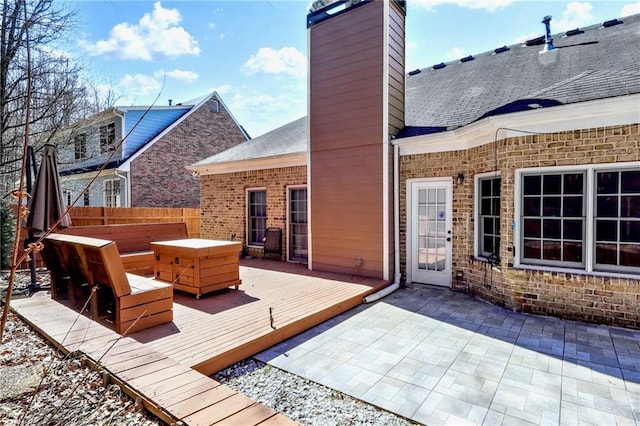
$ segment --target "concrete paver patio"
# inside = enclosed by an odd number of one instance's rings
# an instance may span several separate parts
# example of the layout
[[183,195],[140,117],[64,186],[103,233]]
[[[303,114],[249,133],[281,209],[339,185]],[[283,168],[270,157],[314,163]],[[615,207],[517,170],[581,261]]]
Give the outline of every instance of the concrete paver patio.
[[640,424],[640,331],[589,324],[511,312],[448,289],[417,285],[402,289],[374,304],[360,306],[261,353],[257,358],[272,365],[322,384],[418,422],[431,425],[440,424],[564,424],[628,425]]

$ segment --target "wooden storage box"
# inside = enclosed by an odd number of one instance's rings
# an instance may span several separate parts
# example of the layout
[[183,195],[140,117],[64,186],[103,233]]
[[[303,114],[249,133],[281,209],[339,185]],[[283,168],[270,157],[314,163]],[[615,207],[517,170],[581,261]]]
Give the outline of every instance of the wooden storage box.
[[150,246],[154,253],[154,275],[156,279],[173,283],[174,289],[199,295],[229,287],[238,287],[241,283],[239,276],[239,253],[242,247],[240,242],[199,239],[184,239],[171,241],[152,242]]

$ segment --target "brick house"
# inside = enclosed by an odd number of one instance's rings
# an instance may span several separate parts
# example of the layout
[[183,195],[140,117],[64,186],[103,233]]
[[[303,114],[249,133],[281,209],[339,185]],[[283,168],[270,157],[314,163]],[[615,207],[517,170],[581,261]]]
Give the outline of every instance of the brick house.
[[67,203],[71,203],[78,197],[77,205],[119,207],[198,207],[200,199],[200,185],[197,178],[185,168],[205,155],[214,155],[250,138],[235,119],[216,92],[192,101],[164,106],[131,106],[110,108],[65,129],[57,141],[60,165],[61,182]]
[[547,34],[523,43],[404,73],[404,2],[350,2],[340,13],[326,13],[344,0],[308,13],[310,59],[309,116],[190,166],[202,177],[202,236],[241,239],[251,253],[259,253],[265,228],[278,227],[284,231],[283,260],[307,262],[310,269],[337,271],[403,282],[432,284],[469,292],[513,310],[640,328],[640,49],[640,14],[558,34]]

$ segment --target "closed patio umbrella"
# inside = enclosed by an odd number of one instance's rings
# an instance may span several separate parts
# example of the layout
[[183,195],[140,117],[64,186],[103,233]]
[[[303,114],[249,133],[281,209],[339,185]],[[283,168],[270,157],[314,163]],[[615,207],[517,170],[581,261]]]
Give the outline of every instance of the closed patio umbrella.
[[64,215],[66,210],[58,173],[58,168],[55,150],[55,146],[47,144],[44,148],[41,164],[38,170],[35,184],[32,191],[28,206],[29,212],[27,219],[27,228],[36,233],[42,233],[48,231],[60,220],[58,227],[65,228],[71,226],[71,221],[68,215]]
[[[29,230],[29,239],[33,240],[34,235],[38,235],[50,230],[59,220],[57,227],[64,228],[71,226],[71,221],[69,215],[64,215],[66,210],[59,178],[57,161],[54,145],[46,144],[44,148],[41,163],[38,170],[35,184],[31,192],[28,207],[29,212],[26,225]],[[32,273],[32,286],[37,286],[33,279],[35,272],[33,263],[31,263]]]

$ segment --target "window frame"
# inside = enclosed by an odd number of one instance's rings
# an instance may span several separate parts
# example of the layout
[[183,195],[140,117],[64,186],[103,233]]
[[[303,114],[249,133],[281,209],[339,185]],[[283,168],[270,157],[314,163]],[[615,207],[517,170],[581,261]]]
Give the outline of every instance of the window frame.
[[[502,177],[500,172],[492,171],[474,175],[474,228],[474,257],[478,259],[487,259],[490,253],[488,254],[483,253],[481,249],[482,247],[481,235],[483,227],[481,221],[483,217],[481,213],[481,203],[482,199],[481,194],[481,187],[482,181],[498,179],[501,187],[499,199],[500,199],[500,207],[501,207],[502,197]],[[501,226],[502,226],[503,215],[502,208],[500,209],[499,215]],[[498,229],[498,235],[500,239],[500,245],[503,241],[501,233],[501,229]],[[500,257],[500,246],[498,246],[498,250],[494,253]]]
[[291,218],[292,211],[291,210],[291,205],[292,201],[291,196],[292,191],[299,190],[305,190],[307,196],[305,209],[306,207],[307,243],[307,257],[301,262],[307,264],[309,257],[309,242],[308,238],[309,232],[309,224],[308,220],[309,208],[309,204],[308,200],[309,194],[307,184],[301,184],[299,185],[288,185],[286,188],[286,234],[287,234],[286,243],[287,261],[296,263],[300,263],[302,258],[298,259],[294,259],[291,252],[293,244],[291,240],[291,235],[292,231],[291,227],[292,223]]
[[[103,207],[122,207],[122,187],[120,179],[114,178],[116,179],[105,179],[103,182]],[[113,181],[118,183],[118,192],[115,196],[113,193]],[[111,184],[110,194],[107,191],[107,184]],[[115,204],[111,205],[111,200],[115,200]]]
[[87,140],[87,133],[80,133],[73,136],[73,140],[74,144],[74,157],[75,161],[84,161],[87,157],[87,148],[86,144]]
[[[596,183],[596,173],[606,171],[618,172],[640,170],[640,162],[625,162],[623,163],[611,163],[542,167],[516,169],[514,185],[514,206],[513,219],[514,223],[513,242],[514,251],[513,258],[514,268],[577,273],[596,276],[612,276],[635,279],[640,275],[640,267],[620,267],[613,265],[603,268],[595,262],[596,209],[595,205],[597,192]],[[579,267],[570,264],[564,265],[551,265],[546,263],[536,264],[523,261],[522,251],[523,245],[521,216],[523,199],[522,176],[527,174],[564,173],[579,172],[584,172],[585,176],[584,210],[585,222],[583,226],[584,232],[584,265]]]
[[99,133],[100,153],[103,154],[115,151],[116,141],[115,122],[111,122],[99,127]]
[[264,204],[265,208],[264,223],[264,231],[266,236],[267,223],[268,217],[267,210],[268,206],[267,201],[267,189],[264,187],[260,187],[256,188],[246,188],[246,216],[245,214],[246,221],[246,245],[249,247],[253,247],[260,248],[264,247],[264,241],[253,241],[251,238],[253,232],[251,210],[251,194],[260,192],[264,193],[265,200]]

